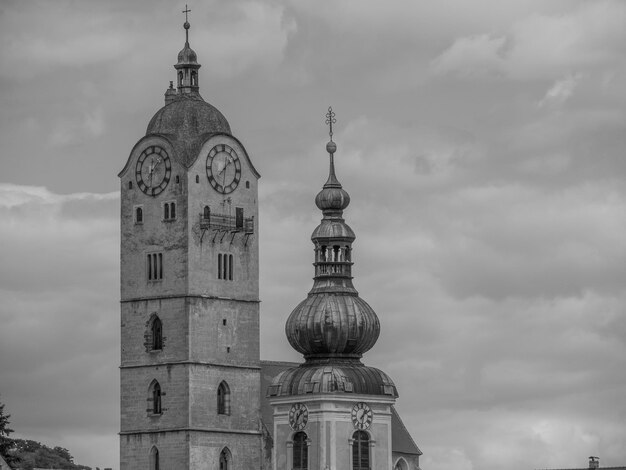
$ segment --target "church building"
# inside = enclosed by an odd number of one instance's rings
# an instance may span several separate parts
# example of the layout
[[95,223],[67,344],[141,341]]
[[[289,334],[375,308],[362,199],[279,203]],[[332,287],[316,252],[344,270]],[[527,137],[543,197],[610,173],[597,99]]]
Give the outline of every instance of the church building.
[[320,225],[313,231],[314,283],[305,300],[295,307],[287,321],[286,332],[290,345],[304,356],[303,364],[259,360],[259,252],[258,181],[260,176],[241,140],[234,136],[224,115],[200,96],[200,65],[189,43],[190,24],[185,18],[185,43],[175,66],[177,80],[166,90],[164,106],[151,118],[145,135],[135,144],[121,173],[121,389],[120,470],[209,470],[401,470],[418,469],[420,452],[393,406],[399,394],[392,380],[384,372],[361,363],[362,355],[376,344],[381,326],[373,309],[359,296],[351,280],[353,231],[342,217],[351,199],[335,175],[334,155],[338,147],[333,140],[334,113],[329,108],[329,177],[315,201],[323,216]]

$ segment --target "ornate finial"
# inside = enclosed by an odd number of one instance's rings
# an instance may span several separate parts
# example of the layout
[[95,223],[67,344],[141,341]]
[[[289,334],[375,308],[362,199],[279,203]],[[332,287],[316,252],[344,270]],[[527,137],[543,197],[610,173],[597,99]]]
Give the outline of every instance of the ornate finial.
[[333,124],[336,123],[335,114],[332,109],[333,108],[329,106],[328,111],[326,115],[326,119],[325,123],[329,125],[329,132],[330,140],[332,143],[333,129]]
[[192,10],[188,9],[187,3],[185,6],[185,10],[181,11],[184,13],[185,13],[185,21],[184,26],[183,24],[186,34],[186,44],[187,46],[189,42],[188,39],[188,33],[190,26],[189,22],[188,21],[188,13]]

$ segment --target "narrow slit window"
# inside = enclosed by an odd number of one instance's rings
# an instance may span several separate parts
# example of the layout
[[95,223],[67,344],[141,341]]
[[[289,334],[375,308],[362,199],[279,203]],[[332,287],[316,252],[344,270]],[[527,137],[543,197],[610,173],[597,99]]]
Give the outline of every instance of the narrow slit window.
[[169,209],[170,207],[169,203],[165,203],[164,206],[164,219],[167,220],[170,218],[170,213]]
[[152,408],[151,410],[152,414],[162,414],[162,405],[161,401],[162,393],[161,388],[159,383],[155,380],[152,385],[151,396],[152,394]]
[[172,202],[170,205],[170,215],[171,219],[175,219],[176,217],[176,206],[175,202]]
[[150,453],[150,470],[159,470],[160,468],[159,457],[159,453],[158,449],[154,446],[153,446]]
[[162,327],[162,323],[158,316],[155,317],[152,323],[152,350],[162,350],[163,346]]
[[219,254],[218,255],[218,279],[222,279],[222,269],[223,257],[221,253]]
[[143,222],[143,211],[142,207],[137,207],[135,210],[135,223],[140,224],[144,223]]
[[230,253],[229,258],[228,275],[228,279],[232,281],[233,279],[233,255],[231,254]]
[[223,380],[218,387],[217,396],[217,410],[218,414],[230,415],[230,390],[228,384]]

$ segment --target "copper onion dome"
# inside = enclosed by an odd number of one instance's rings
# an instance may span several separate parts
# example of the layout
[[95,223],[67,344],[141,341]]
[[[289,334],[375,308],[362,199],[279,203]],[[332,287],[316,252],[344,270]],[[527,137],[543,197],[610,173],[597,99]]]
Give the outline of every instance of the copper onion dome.
[[329,107],[328,122],[331,126],[331,139],[326,148],[330,157],[329,177],[314,201],[323,214],[321,222],[310,237],[315,247],[315,273],[313,286],[307,297],[291,313],[286,323],[286,335],[291,346],[304,355],[305,361],[302,365],[287,370],[277,376],[268,390],[269,396],[285,396],[309,393],[353,393],[397,396],[397,391],[391,379],[383,371],[363,365],[360,360],[363,354],[374,346],[380,334],[380,324],[376,313],[358,294],[352,283],[352,244],[356,236],[343,218],[343,211],[349,204],[350,198],[335,176],[334,157],[337,147],[332,140],[332,125],[335,115]]

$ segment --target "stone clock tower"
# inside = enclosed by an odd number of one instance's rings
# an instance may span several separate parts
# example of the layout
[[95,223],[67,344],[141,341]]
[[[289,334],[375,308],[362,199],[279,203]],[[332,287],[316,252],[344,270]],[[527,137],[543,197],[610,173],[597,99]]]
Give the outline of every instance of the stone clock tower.
[[311,238],[314,245],[314,284],[307,297],[291,313],[286,324],[286,333],[291,346],[304,355],[305,363],[280,372],[272,381],[267,394],[273,410],[274,470],[296,469],[367,470],[392,468],[392,435],[393,405],[398,395],[394,383],[384,372],[363,364],[360,359],[377,341],[380,329],[379,321],[373,309],[359,296],[352,283],[352,244],[356,236],[342,216],[351,199],[336,178],[333,159],[337,146],[332,140],[333,111],[329,108],[328,119],[331,139],[326,148],[330,156],[329,178],[314,201],[323,214],[320,225],[313,231]]
[[121,186],[121,399],[120,464],[121,470],[240,469],[260,469],[261,434],[259,428],[260,401],[258,243],[258,199],[257,182],[259,177],[242,143],[232,135],[229,124],[221,112],[203,100],[199,92],[199,62],[189,43],[189,22],[184,22],[186,41],[176,63],[177,88],[171,83],[165,94],[165,104],[149,122],[145,136],[136,143],[120,176]]

